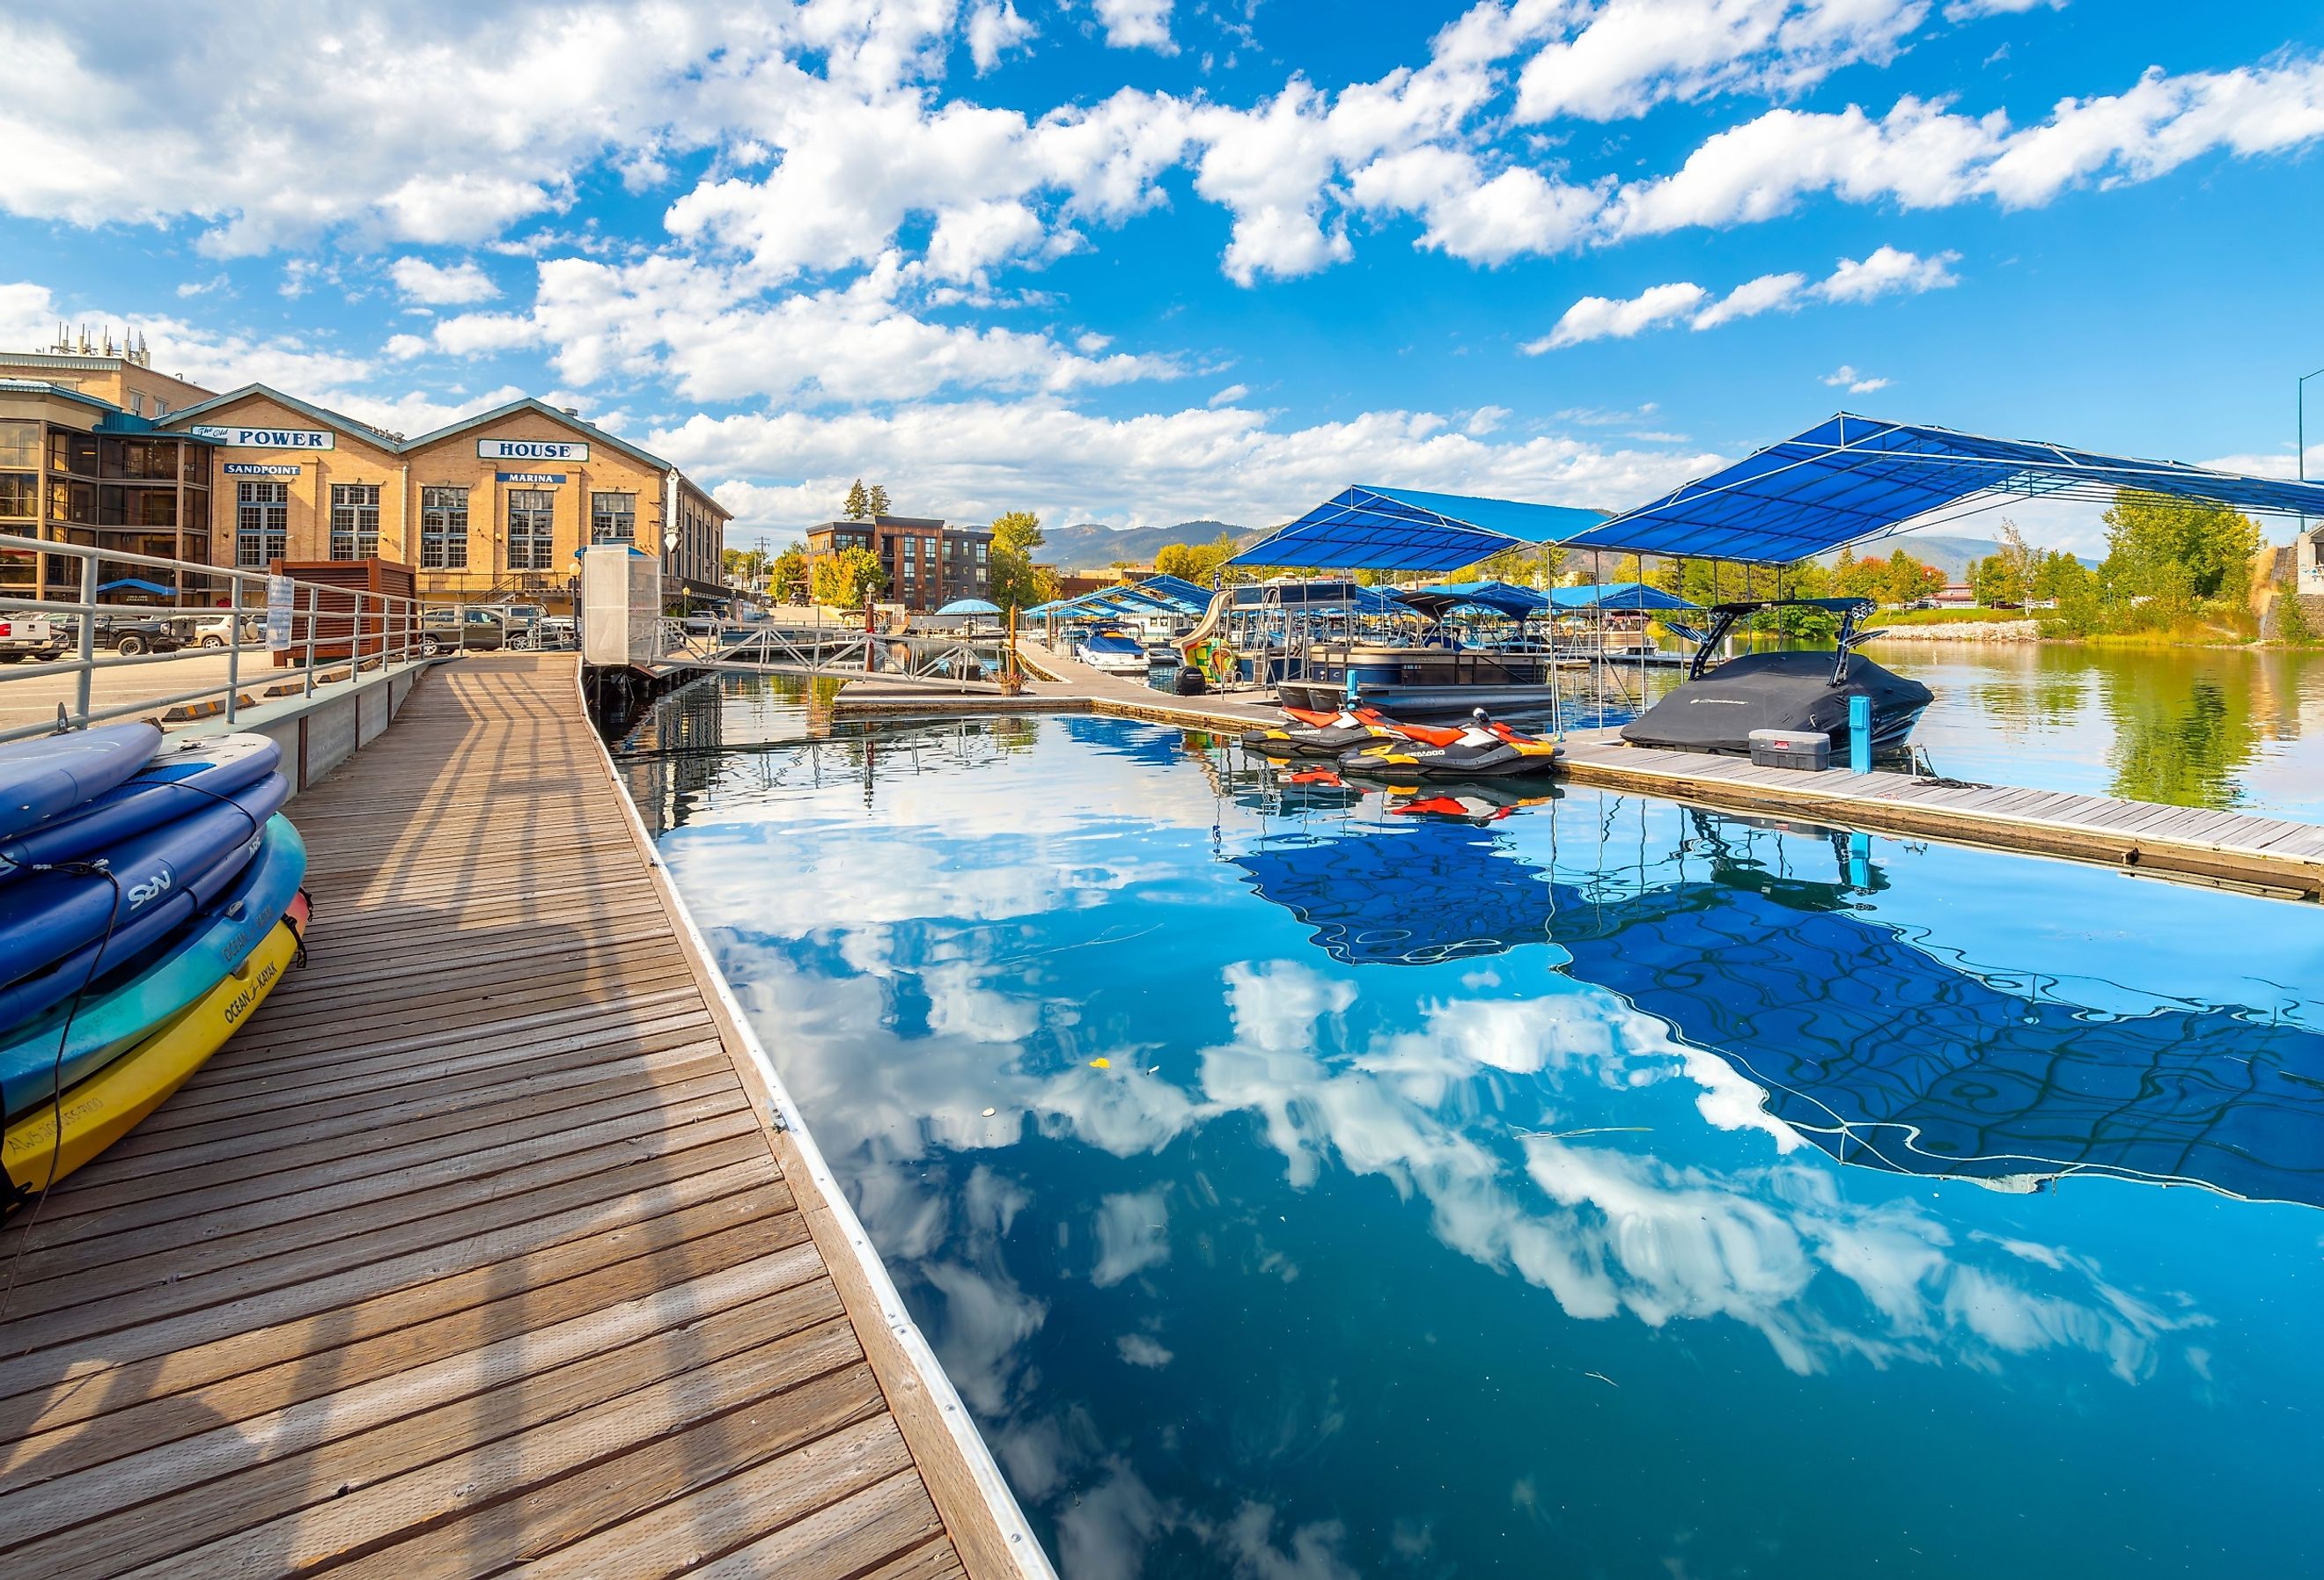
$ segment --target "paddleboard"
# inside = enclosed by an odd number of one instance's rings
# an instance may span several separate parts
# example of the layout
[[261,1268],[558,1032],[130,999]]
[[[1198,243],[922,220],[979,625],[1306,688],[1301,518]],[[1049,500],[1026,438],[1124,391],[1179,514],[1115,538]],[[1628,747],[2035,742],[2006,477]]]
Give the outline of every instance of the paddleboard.
[[143,767],[161,744],[161,731],[148,723],[130,723],[0,744],[0,838],[13,837],[119,785]]
[[78,859],[209,806],[275,772],[281,758],[280,747],[269,737],[254,734],[231,734],[218,736],[171,739],[128,781],[14,838],[0,840],[0,884],[38,864]]
[[288,799],[288,784],[275,773],[222,802],[97,854],[117,882],[89,873],[56,871],[32,874],[0,891],[0,955],[14,976],[0,991],[0,1028],[17,1025],[81,989],[95,970],[130,960],[209,907],[259,848],[264,822]]
[[8,1125],[0,1142],[0,1159],[5,1159],[6,1192],[0,1199],[0,1217],[13,1212],[96,1157],[176,1092],[258,1007],[289,970],[299,947],[299,934],[288,922],[278,921],[251,955],[190,1008],[93,1076],[66,1089],[62,1103],[36,1106]]
[[28,1024],[0,1032],[0,1115],[10,1115],[51,1096],[60,1067],[69,1087],[194,1003],[253,950],[286,911],[303,927],[305,904],[299,892],[308,865],[304,842],[286,818],[277,815],[266,824],[262,849],[220,901],[181,937],[155,955],[107,970],[74,1003],[69,1002],[80,974],[66,972],[67,998]]

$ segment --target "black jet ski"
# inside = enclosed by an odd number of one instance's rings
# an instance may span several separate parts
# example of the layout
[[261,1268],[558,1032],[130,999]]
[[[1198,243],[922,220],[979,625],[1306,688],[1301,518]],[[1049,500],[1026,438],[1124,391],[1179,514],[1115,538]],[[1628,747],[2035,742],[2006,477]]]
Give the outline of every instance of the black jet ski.
[[1341,772],[1408,782],[1416,778],[1475,779],[1548,772],[1563,753],[1555,744],[1523,735],[1494,721],[1480,707],[1449,744],[1431,744],[1402,740],[1380,741],[1343,753],[1338,760]]
[[[1883,633],[1857,628],[1875,606],[1868,599],[1768,599],[1717,605],[1683,681],[1619,732],[1632,744],[1676,750],[1748,755],[1755,729],[1828,734],[1835,761],[1844,759],[1849,748],[1849,698],[1862,694],[1870,700],[1872,744],[1875,754],[1902,753],[1911,732],[1933,698],[1930,689],[1856,653],[1853,648]],[[1840,626],[1835,650],[1748,652],[1712,666],[1719,644],[1738,622],[1764,609],[1811,605],[1837,614]]]
[[1323,712],[1286,706],[1286,724],[1253,729],[1240,736],[1244,747],[1272,756],[1313,755],[1335,757],[1350,749],[1380,740],[1412,740],[1428,744],[1443,744],[1458,736],[1459,730],[1411,725],[1389,718],[1376,708],[1344,705],[1334,712]]

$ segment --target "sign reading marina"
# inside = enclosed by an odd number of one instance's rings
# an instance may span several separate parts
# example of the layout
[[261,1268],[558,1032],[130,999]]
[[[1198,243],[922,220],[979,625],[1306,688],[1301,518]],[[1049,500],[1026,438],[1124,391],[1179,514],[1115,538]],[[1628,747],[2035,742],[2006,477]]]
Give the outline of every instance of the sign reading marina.
[[496,480],[501,483],[563,485],[567,481],[567,475],[559,473],[501,471],[496,473]]
[[230,476],[280,477],[300,476],[304,468],[299,464],[248,463],[228,462],[222,465],[222,472]]
[[482,459],[586,464],[590,458],[590,446],[584,442],[484,439],[478,441],[477,455]]
[[335,436],[327,430],[194,424],[186,430],[196,436],[212,439],[230,448],[325,450],[335,449]]

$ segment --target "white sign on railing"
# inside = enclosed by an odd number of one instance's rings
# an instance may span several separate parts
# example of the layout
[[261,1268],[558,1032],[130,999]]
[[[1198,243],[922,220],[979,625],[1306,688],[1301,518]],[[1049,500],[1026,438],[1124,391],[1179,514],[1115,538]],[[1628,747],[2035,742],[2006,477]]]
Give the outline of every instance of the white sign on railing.
[[292,641],[292,617],[295,597],[293,579],[286,576],[269,576],[266,586],[265,645],[272,651],[287,651]]
[[480,459],[560,462],[585,464],[590,460],[590,445],[582,442],[484,439],[477,442],[477,453]]
[[330,450],[336,448],[335,435],[327,430],[194,424],[187,427],[188,433],[214,440],[230,448]]

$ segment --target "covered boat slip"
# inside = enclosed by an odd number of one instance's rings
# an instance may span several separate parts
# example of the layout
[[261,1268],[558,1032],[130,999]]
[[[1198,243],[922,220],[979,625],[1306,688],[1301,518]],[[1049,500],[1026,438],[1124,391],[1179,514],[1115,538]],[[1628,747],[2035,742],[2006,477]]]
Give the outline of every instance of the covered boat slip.
[[47,1575],[1043,1575],[1047,1567],[788,1108],[771,1105],[755,1051],[684,922],[584,714],[569,656],[472,657],[430,677],[393,727],[293,806],[313,854],[310,959],[171,1102],[0,1237],[20,1258],[0,1335],[0,1545],[10,1573]]

